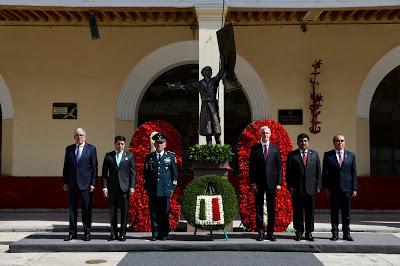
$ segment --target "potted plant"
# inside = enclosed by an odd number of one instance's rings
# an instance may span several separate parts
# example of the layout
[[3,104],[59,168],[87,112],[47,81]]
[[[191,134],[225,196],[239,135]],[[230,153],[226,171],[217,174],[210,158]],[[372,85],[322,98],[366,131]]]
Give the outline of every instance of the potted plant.
[[229,162],[232,158],[232,154],[230,145],[226,144],[222,145],[202,145],[198,144],[190,147],[190,158],[192,162],[192,166],[194,178],[205,175],[210,175],[210,174],[222,176],[227,178],[228,174],[229,166]]

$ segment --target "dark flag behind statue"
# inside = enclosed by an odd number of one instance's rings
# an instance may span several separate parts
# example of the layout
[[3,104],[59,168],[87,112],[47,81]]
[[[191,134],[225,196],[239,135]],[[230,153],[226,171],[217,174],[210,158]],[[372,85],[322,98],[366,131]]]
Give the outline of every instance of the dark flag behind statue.
[[220,55],[224,57],[224,60],[222,60],[223,66],[221,67],[225,69],[225,75],[223,79],[223,83],[225,91],[228,91],[241,88],[242,86],[236,75],[234,71],[236,62],[236,52],[234,36],[233,28],[232,24],[228,24],[228,25],[224,27],[217,31],[217,36]]

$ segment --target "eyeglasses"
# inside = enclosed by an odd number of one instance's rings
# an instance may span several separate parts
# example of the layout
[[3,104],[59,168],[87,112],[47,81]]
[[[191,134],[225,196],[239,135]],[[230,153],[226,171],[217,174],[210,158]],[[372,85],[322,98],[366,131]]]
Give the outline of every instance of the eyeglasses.
[[337,142],[345,142],[345,140],[338,139],[338,140],[335,141]]

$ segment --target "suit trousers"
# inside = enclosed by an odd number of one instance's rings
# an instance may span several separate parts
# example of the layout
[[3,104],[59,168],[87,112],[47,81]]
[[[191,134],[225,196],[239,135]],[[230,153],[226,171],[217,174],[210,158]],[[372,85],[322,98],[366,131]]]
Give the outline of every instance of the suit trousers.
[[76,186],[69,186],[69,234],[77,234],[77,219],[78,199],[80,196],[82,205],[82,220],[84,232],[85,234],[89,234],[91,232],[92,214],[92,193],[88,190],[81,190]]
[[342,230],[345,235],[350,233],[350,206],[351,192],[335,191],[331,191],[330,198],[331,207],[330,211],[331,215],[331,224],[332,228],[331,230],[333,234],[337,234],[339,230],[339,209],[341,209],[342,225]]
[[294,229],[302,233],[305,231],[310,232],[314,232],[314,219],[315,199],[315,195],[311,195],[296,193],[292,194],[293,216],[293,221]]
[[123,192],[120,190],[116,191],[109,191],[109,209],[111,229],[111,233],[115,235],[116,237],[118,234],[118,228],[117,226],[118,222],[117,218],[118,206],[120,206],[121,220],[120,219],[121,226],[119,231],[120,235],[124,235],[126,234],[127,222],[129,206],[130,195],[129,192]]
[[263,235],[264,233],[264,224],[263,220],[264,212],[264,196],[266,193],[267,210],[268,222],[267,229],[267,233],[268,235],[272,235],[274,231],[275,217],[275,194],[276,190],[274,189],[261,189],[259,187],[255,196],[256,212],[256,224],[259,235]]
[[167,237],[169,233],[169,217],[170,201],[170,197],[163,197],[151,196],[150,199],[150,216],[152,231],[152,237],[159,238]]

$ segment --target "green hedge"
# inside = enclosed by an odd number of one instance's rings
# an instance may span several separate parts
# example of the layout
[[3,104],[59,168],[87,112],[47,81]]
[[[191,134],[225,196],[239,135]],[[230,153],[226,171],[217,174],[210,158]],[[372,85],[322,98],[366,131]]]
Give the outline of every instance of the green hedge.
[[219,230],[224,228],[224,225],[195,225],[195,218],[196,204],[197,196],[201,195],[205,195],[205,192],[209,183],[213,185],[216,191],[215,195],[221,195],[223,204],[224,216],[224,224],[227,225],[232,222],[234,217],[238,211],[238,201],[235,190],[229,181],[220,176],[212,175],[206,175],[195,179],[186,187],[183,194],[182,205],[182,211],[185,217],[189,224],[196,228],[203,230]]
[[191,160],[209,163],[225,163],[226,161],[230,161],[232,157],[231,149],[230,145],[227,144],[223,145],[202,145],[198,144],[190,147],[190,158]]

